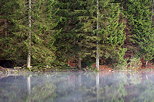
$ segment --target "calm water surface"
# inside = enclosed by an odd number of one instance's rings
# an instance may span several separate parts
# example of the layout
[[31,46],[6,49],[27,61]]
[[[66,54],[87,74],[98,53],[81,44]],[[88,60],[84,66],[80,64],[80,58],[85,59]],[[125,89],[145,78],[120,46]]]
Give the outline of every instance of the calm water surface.
[[145,72],[140,73],[136,72],[111,72],[107,73],[81,72],[52,72],[54,73],[40,74],[33,74],[22,76],[12,76],[4,77],[0,79],[0,102],[154,102],[154,74],[151,72]]

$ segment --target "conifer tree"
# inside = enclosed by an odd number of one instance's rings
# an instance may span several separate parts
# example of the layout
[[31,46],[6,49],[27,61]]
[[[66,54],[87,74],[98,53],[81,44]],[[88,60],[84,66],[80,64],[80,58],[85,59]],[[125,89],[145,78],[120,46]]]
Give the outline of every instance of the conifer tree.
[[33,9],[32,14],[33,19],[32,30],[32,57],[34,60],[33,62],[38,64],[40,63],[44,64],[49,65],[55,60],[55,53],[54,55],[55,47],[53,46],[54,40],[54,36],[53,38],[54,31],[52,29],[54,25],[53,21],[51,15],[52,17],[52,3],[53,5],[54,1],[38,0],[40,1],[36,0],[35,0],[33,6],[32,5]]
[[108,1],[104,7],[105,9],[101,11],[102,15],[102,22],[101,24],[102,28],[100,32],[100,39],[101,46],[100,44],[101,51],[101,55],[104,60],[110,59],[111,64],[112,63],[122,63],[124,61],[124,57],[126,49],[122,47],[124,46],[123,45],[125,40],[125,35],[124,30],[125,26],[122,21],[121,23],[120,20],[120,16],[124,15],[123,14],[120,8],[120,4],[118,3],[110,3],[110,1]]
[[151,0],[146,0],[142,1],[142,0],[137,1],[133,0],[129,0],[126,4],[127,4],[127,11],[125,11],[129,20],[129,24],[131,25],[131,28],[133,36],[131,37],[132,41],[132,44],[133,42],[135,46],[136,44],[135,56],[133,57],[138,57],[143,58],[148,61],[152,59],[154,55],[154,34],[154,30],[152,26],[152,22],[151,18],[152,14],[151,12],[152,4],[151,6],[152,2]]
[[[15,19],[21,19],[22,16],[23,20],[25,18],[25,14],[24,9],[26,9],[24,5],[23,7],[23,4],[25,4],[25,1],[17,0],[7,0],[5,1],[1,0],[1,5],[2,3],[0,11],[1,17],[2,19],[6,19],[8,23],[8,25],[6,29],[7,31],[7,36],[3,36],[1,39],[2,51],[3,53],[2,58],[7,59],[11,59],[16,60],[20,55],[21,54],[19,50],[18,54],[17,55],[17,51],[19,44],[23,50],[23,52],[25,47],[20,43],[21,39],[25,39],[24,38],[21,34],[17,36],[14,39],[15,35],[16,34],[12,32],[19,32],[19,29],[16,28],[21,27],[26,31],[26,27],[24,26],[20,26],[22,25],[18,24],[25,21],[21,21],[21,20],[17,22]],[[22,4],[22,8],[21,7]],[[19,37],[20,39],[18,39]]]
[[81,54],[82,56],[81,49],[81,45],[79,44],[80,40],[81,39],[82,39],[80,35],[83,33],[81,29],[82,25],[81,20],[82,16],[85,16],[86,14],[85,10],[84,9],[85,5],[85,1],[81,0],[71,0],[73,1],[65,0],[58,0],[54,6],[55,6],[55,9],[57,9],[55,15],[55,22],[57,22],[57,26],[54,28],[57,32],[56,36],[55,34],[56,42],[55,40],[55,45],[57,48],[57,55],[59,60],[65,61],[70,59],[74,60],[75,59],[80,62],[79,63],[78,67],[81,67]]
[[[120,9],[120,4],[116,3],[111,3],[110,0],[99,0],[99,17],[98,19],[97,12],[97,2],[91,0],[91,3],[90,0],[87,4],[87,8],[88,12],[90,12],[88,17],[85,20],[89,22],[84,22],[84,26],[82,27],[84,32],[84,37],[81,42],[82,42],[82,47],[83,45],[85,49],[86,47],[86,53],[88,56],[88,52],[91,57],[95,57],[96,51],[100,51],[96,53],[100,53],[100,58],[101,60],[105,60],[110,59],[110,62],[113,63],[119,63],[124,61],[125,48],[123,48],[123,46],[125,38],[124,29],[125,27],[123,23],[121,22],[120,21],[120,15],[123,15],[121,10]],[[99,50],[95,49],[97,48],[97,41],[98,43]],[[99,22],[99,29],[96,28],[98,27],[97,25]],[[105,63],[100,63],[103,64]]]
[[[10,40],[8,40],[9,48],[4,53],[18,62],[22,59],[24,64],[26,62],[27,54],[31,56],[28,57],[32,57],[32,65],[36,65],[40,64],[45,65],[50,65],[51,63],[55,58],[54,52],[55,48],[53,46],[54,39],[53,36],[53,29],[52,31],[53,24],[50,11],[52,9],[49,9],[51,5],[53,2],[46,1],[42,0],[32,0],[31,7],[31,11],[29,8],[29,2],[26,0],[16,0],[14,1],[10,0],[9,2],[9,0],[5,2],[2,10],[8,9],[5,11],[1,11],[7,14],[3,17],[6,17],[10,23],[9,34],[10,35],[5,38]],[[30,54],[27,52],[30,51]],[[30,65],[29,63],[28,68]],[[10,12],[7,11],[11,10],[10,11]],[[30,20],[29,21],[29,22],[26,21]],[[11,8],[14,7],[13,9]]]

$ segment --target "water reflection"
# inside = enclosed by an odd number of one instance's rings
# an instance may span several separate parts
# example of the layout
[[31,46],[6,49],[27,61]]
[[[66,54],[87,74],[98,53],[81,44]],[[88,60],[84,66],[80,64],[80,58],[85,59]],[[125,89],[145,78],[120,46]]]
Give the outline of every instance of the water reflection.
[[154,74],[150,73],[151,74],[143,73],[119,72],[99,73],[89,72],[83,73],[85,72],[55,72],[53,73],[43,74],[39,75],[35,74],[24,76],[10,76],[3,78],[0,79],[0,102],[154,102]]
[[27,78],[27,86],[28,94],[32,93],[31,92],[31,76],[30,74]]

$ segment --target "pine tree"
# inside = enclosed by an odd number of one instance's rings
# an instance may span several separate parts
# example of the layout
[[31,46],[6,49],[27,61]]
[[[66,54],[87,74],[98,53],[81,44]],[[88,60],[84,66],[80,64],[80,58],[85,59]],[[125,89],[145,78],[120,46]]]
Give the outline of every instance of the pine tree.
[[121,23],[120,20],[122,18],[120,18],[123,14],[120,8],[120,4],[118,3],[111,3],[108,1],[104,7],[105,9],[101,11],[102,15],[102,22],[101,24],[102,28],[100,32],[100,38],[101,46],[100,44],[101,50],[101,55],[104,60],[110,59],[111,64],[112,63],[122,63],[124,60],[124,55],[126,50],[123,46],[125,40],[125,36],[124,29],[125,27],[122,21]]
[[[18,31],[17,27],[21,27],[27,29],[24,26],[16,25],[20,22],[16,22],[14,19],[14,18],[19,19],[21,19],[21,17],[25,18],[25,12],[24,14],[23,9],[25,9],[25,6],[23,6],[21,7],[23,8],[19,7],[25,3],[25,1],[17,0],[5,0],[7,1],[2,1],[1,4],[2,4],[1,6],[1,10],[0,12],[2,19],[6,19],[6,20],[8,24],[7,29],[6,27],[7,35],[2,37],[1,40],[2,48],[1,46],[3,54],[1,57],[5,59],[10,59],[17,60],[15,59],[19,57],[21,53],[18,52],[18,54],[16,52],[18,48],[17,45],[18,45],[22,46],[23,48],[23,52],[24,50],[24,46],[21,45],[23,44],[20,44],[20,40],[18,39],[24,39],[24,37],[19,35],[15,40],[14,38],[15,34],[13,33],[14,31],[18,32],[19,30]],[[16,24],[14,23],[15,21],[16,23]],[[19,10],[20,8],[20,12]],[[18,44],[17,43],[18,41]]]
[[81,38],[82,39],[80,35],[83,33],[81,30],[82,25],[81,20],[82,16],[86,15],[86,13],[84,9],[85,1],[81,0],[71,0],[73,1],[65,0],[58,0],[54,6],[55,6],[55,9],[57,9],[55,13],[55,22],[58,22],[56,28],[55,26],[55,30],[57,30],[57,34],[55,35],[56,41],[55,40],[55,45],[57,48],[57,52],[58,60],[64,61],[66,62],[68,60],[74,60],[79,61],[78,67],[82,68],[81,67],[81,59],[82,55],[81,50],[81,45],[79,43]]
[[151,0],[146,0],[142,1],[142,0],[137,1],[133,0],[129,0],[128,4],[127,2],[126,4],[128,9],[125,11],[127,15],[129,22],[129,23],[131,26],[133,36],[131,38],[133,44],[136,45],[135,56],[133,57],[138,57],[143,58],[148,61],[152,59],[154,55],[153,56],[154,48],[154,31],[152,25],[151,14],[152,16],[151,11],[152,4]]
[[[125,27],[123,23],[121,22],[120,21],[120,16],[123,15],[121,10],[120,9],[120,4],[116,3],[115,4],[110,2],[110,0],[99,0],[99,16],[97,16],[97,3],[96,1],[92,1],[87,3],[87,9],[90,15],[88,17],[87,15],[86,21],[89,21],[84,23],[83,29],[84,33],[83,35],[84,37],[81,42],[83,47],[86,49],[85,55],[86,54],[92,56],[90,57],[95,57],[96,51],[99,51],[96,53],[100,53],[100,60],[105,60],[110,59],[110,62],[113,63],[120,63],[124,61],[125,48],[123,48],[123,46],[125,38],[124,29]],[[96,24],[99,24],[99,28],[98,30],[98,25]],[[96,49],[99,48],[99,50]],[[100,63],[103,64],[105,63]],[[98,42],[98,46],[97,44]]]
[[32,33],[33,31],[32,36],[32,58],[33,58],[35,63],[39,64],[40,63],[47,65],[50,65],[55,59],[55,53],[54,55],[55,47],[53,46],[54,40],[53,33],[54,31],[52,29],[54,25],[54,24],[51,17],[52,15],[52,3],[54,3],[54,1],[36,0],[35,0],[33,5],[32,18],[33,16]]
[[[53,37],[53,29],[52,31],[53,24],[50,11],[52,9],[49,9],[52,3],[53,2],[47,2],[43,0],[39,0],[39,1],[32,0],[31,7],[29,7],[28,2],[27,0],[16,0],[14,1],[10,0],[9,2],[9,0],[5,2],[2,11],[3,12],[7,14],[3,17],[6,17],[10,23],[9,34],[10,35],[6,37],[5,41],[8,41],[9,46],[5,52],[5,54],[7,54],[3,56],[7,57],[6,55],[7,55],[17,61],[17,62],[23,60],[23,63],[27,62],[26,61],[27,55],[29,50],[31,55],[28,57],[32,57],[32,65],[36,65],[40,64],[45,65],[50,65],[51,63],[55,58],[54,52],[55,48],[56,47],[53,47],[54,38]],[[5,11],[3,10],[8,9]],[[28,68],[30,65],[29,63]],[[30,20],[29,21],[29,22],[26,21]],[[11,8],[14,7],[13,9]]]

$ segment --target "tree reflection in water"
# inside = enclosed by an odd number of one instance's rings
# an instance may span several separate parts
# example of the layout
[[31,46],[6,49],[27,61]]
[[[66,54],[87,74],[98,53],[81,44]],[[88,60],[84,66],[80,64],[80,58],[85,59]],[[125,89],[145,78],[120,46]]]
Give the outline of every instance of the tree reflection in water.
[[57,73],[43,74],[39,75],[17,76],[11,76],[0,79],[0,102],[153,102],[154,100],[153,93],[154,95],[154,74],[148,74],[144,73],[144,74],[128,72],[111,72],[107,74],[102,73],[86,72],[87,73],[81,72],[55,72]]

